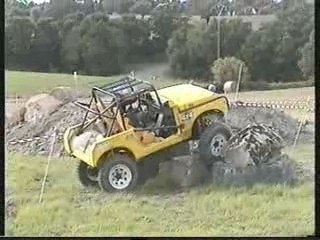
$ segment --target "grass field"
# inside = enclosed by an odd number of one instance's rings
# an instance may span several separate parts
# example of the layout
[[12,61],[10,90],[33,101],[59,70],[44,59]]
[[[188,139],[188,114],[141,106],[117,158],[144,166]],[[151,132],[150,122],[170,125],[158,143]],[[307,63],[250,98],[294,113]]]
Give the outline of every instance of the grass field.
[[[21,97],[27,97],[38,93],[49,92],[55,87],[60,86],[66,86],[75,87],[75,82],[71,74],[58,74],[38,73],[28,72],[6,71],[6,95],[10,97],[20,96]],[[268,91],[260,91],[240,92],[239,99],[246,101],[255,101],[276,100],[280,101],[287,100],[292,100],[311,97],[311,101],[314,101],[315,90],[314,87],[306,87],[304,88],[287,89]],[[183,82],[187,82],[187,80],[177,79],[174,80],[168,73],[168,69],[166,64],[149,64],[146,66],[133,66],[133,69],[136,69],[137,75],[140,78],[151,81],[157,88]],[[111,77],[79,76],[78,81],[78,90],[84,93],[88,93],[91,87],[104,85],[119,78],[121,76]],[[303,117],[302,111],[298,110],[290,110],[290,114],[294,117]],[[160,79],[152,81],[150,79],[152,75],[160,76]],[[312,121],[314,121],[314,113],[310,113],[307,118]],[[227,95],[231,101],[235,99],[234,94]],[[22,99],[20,102],[24,102],[26,100]],[[6,109],[14,109],[9,107]]]
[[[17,95],[22,97],[31,95],[39,93],[47,92],[51,90],[55,87],[62,86],[77,87],[78,90],[82,92],[87,92],[91,87],[104,85],[112,81],[116,80],[121,76],[111,77],[104,77],[88,76],[82,75],[78,76],[77,85],[75,82],[74,78],[72,74],[58,74],[40,73],[30,72],[10,71],[6,71],[6,96],[13,97]],[[163,67],[159,66],[155,72],[150,72],[145,70],[137,71],[137,75],[145,80],[149,80],[153,74],[158,75],[163,75]],[[161,78],[161,80],[153,81],[154,85],[158,87],[166,86],[172,84],[172,78]]]
[[[76,87],[75,82],[72,74],[58,74],[40,73],[30,72],[10,71],[6,71],[6,95],[14,97],[15,95],[24,96],[29,96],[38,93],[46,92],[57,86],[65,86]],[[264,94],[260,94],[265,91],[253,91],[241,93],[240,97],[251,99],[265,99],[267,98],[273,100],[275,99],[280,100],[310,96],[314,99],[314,87],[304,87],[306,88],[286,89],[268,91],[268,95]],[[185,82],[188,80],[176,79],[174,80],[167,72],[168,70],[165,65],[153,64],[149,64],[151,71],[146,67],[137,70],[137,76],[145,80],[151,81],[157,87],[161,87],[170,85],[181,82]],[[121,76],[112,77],[80,76],[78,78],[78,89],[82,91],[88,91],[91,87],[96,86],[103,85],[118,79]],[[150,79],[152,75],[160,76],[160,79],[153,81]],[[234,97],[234,93],[229,96],[232,100]]]
[[[80,186],[75,175],[76,160],[67,159],[52,159],[43,203],[38,203],[42,179],[46,165],[46,159],[41,157],[28,157],[17,154],[10,154],[8,164],[8,183],[15,208],[15,216],[7,226],[7,234],[19,236],[183,236],[300,236],[313,235],[314,227],[314,190],[312,182],[306,182],[292,188],[281,185],[271,186],[259,184],[252,188],[238,187],[227,187],[208,185],[184,191],[179,193],[165,181],[165,177],[161,176],[148,182],[134,194],[106,194],[94,189],[85,189]],[[300,145],[295,153],[291,153],[294,157],[310,163],[314,161],[313,145]]]
[[[43,203],[38,203],[42,179],[46,165],[46,158],[28,156],[17,154],[9,154],[6,163],[6,196],[12,200],[11,212],[13,216],[9,218],[6,227],[7,235],[22,236],[173,236],[302,236],[314,234],[314,188],[313,183],[309,182],[302,183],[295,187],[289,187],[281,185],[271,186],[259,184],[251,188],[224,187],[212,185],[203,186],[183,191],[179,191],[166,181],[165,176],[161,176],[148,182],[134,194],[106,194],[94,189],[85,189],[80,186],[75,175],[76,161],[68,158],[52,160]],[[52,74],[6,71],[7,96],[13,96],[17,95],[28,96],[37,93],[49,91],[56,86],[74,86],[73,76],[64,74]],[[293,99],[309,96],[314,99],[314,88],[302,88],[271,91],[245,92],[240,94],[240,99],[261,101],[266,99],[273,100]],[[314,145],[299,145],[293,153],[290,148],[286,149],[294,159],[310,164],[314,164]],[[80,76],[78,82],[80,90],[87,91],[90,87],[107,83],[115,78]],[[158,87],[172,84],[172,79],[162,77],[162,81],[156,81],[154,85]],[[145,79],[154,72],[139,71],[138,75]],[[161,66],[154,75],[161,75],[166,70]],[[228,95],[232,101],[234,95]],[[298,117],[302,112],[296,112]]]

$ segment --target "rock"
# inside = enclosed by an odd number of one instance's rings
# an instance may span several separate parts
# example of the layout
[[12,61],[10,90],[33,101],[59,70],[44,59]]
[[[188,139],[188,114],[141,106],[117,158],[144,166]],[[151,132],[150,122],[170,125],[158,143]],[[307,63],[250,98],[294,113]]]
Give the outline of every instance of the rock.
[[77,95],[76,91],[69,87],[64,87],[60,86],[62,87],[57,87],[52,90],[49,94],[50,95],[54,97],[58,100],[64,103],[65,104],[71,102],[73,102],[77,100]]
[[17,109],[15,109],[9,113],[6,112],[6,125],[13,126],[15,126],[24,121],[24,116],[26,112],[26,108],[23,106],[22,106]]
[[64,103],[54,97],[47,94],[40,94],[32,97],[27,101],[25,105],[26,109],[26,112],[24,116],[24,120],[27,122],[37,123],[39,120],[49,115],[60,108],[63,104]]

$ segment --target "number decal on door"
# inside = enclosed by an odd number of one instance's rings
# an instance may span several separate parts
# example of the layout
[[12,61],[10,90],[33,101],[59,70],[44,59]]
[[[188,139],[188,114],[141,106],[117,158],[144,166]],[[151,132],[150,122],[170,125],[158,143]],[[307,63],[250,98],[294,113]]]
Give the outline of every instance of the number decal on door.
[[187,112],[182,114],[181,115],[181,119],[182,121],[186,121],[192,118],[193,117],[193,113],[191,112]]

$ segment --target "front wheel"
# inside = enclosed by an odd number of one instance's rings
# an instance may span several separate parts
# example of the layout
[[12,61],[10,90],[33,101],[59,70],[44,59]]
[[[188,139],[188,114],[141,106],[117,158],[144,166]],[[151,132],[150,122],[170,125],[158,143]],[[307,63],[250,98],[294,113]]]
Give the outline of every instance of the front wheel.
[[138,177],[139,173],[138,168],[136,162],[127,155],[123,154],[116,153],[107,159],[105,161],[102,165],[99,170],[99,175],[98,179],[99,185],[101,189],[107,192],[122,192],[134,190],[137,186],[138,182]]
[[224,124],[219,122],[215,122],[212,126],[207,127],[201,135],[200,138],[199,145],[200,159],[204,161],[207,165],[211,165],[212,163],[217,161],[222,160],[222,156],[223,150],[226,145],[232,134],[231,130],[228,126]]

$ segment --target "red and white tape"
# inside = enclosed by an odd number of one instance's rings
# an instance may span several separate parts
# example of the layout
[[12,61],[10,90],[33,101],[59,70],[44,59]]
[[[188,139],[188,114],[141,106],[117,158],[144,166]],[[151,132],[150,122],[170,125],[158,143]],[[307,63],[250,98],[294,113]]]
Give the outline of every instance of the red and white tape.
[[298,110],[304,110],[308,112],[314,112],[314,109],[307,106],[283,104],[278,104],[266,102],[246,102],[239,101],[235,102],[232,102],[232,106],[235,108],[240,107],[245,107],[264,108],[281,109]]

